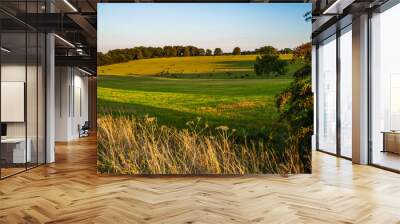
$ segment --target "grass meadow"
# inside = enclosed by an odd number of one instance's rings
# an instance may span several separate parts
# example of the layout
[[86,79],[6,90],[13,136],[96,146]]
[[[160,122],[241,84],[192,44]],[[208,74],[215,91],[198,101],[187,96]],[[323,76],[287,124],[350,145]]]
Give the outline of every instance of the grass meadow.
[[[226,55],[220,56],[185,57],[144,59],[98,67],[99,156],[98,165],[100,172],[131,174],[185,174],[218,173],[230,174],[261,173],[302,172],[301,162],[291,148],[279,154],[266,144],[268,132],[273,126],[280,125],[277,121],[278,115],[275,104],[275,97],[290,84],[294,72],[301,67],[302,63],[290,63],[286,75],[278,77],[269,77],[257,76],[254,72],[254,63],[257,55]],[[290,60],[292,55],[281,55],[283,59]],[[286,153],[289,160],[281,157]]]
[[170,126],[160,125],[154,117],[139,118],[131,116],[114,117],[110,115],[106,115],[99,118],[98,143],[98,171],[102,173],[123,174],[135,175],[140,174],[252,174],[274,173],[284,175],[292,173],[304,173],[304,166],[295,142],[291,146],[280,151],[269,147],[263,140],[238,143],[230,130],[225,126],[220,126],[213,132],[208,132],[209,128],[197,122],[190,123],[186,129],[180,129]]
[[[254,70],[254,63],[258,55],[224,55],[222,56],[205,56],[183,57],[157,58],[146,59],[129,61],[130,62],[101,66],[98,69],[98,74],[103,75],[127,75],[150,76],[158,76],[182,78],[248,78],[260,78],[255,75]],[[302,66],[298,62],[293,64],[289,65],[287,75],[279,78],[290,78],[295,71]],[[279,56],[283,59],[290,60],[292,57],[291,53]]]
[[151,77],[129,76],[101,76],[99,81],[98,94],[100,106],[99,113],[106,113],[110,111],[116,113],[122,111],[126,114],[134,114],[140,116],[148,115],[157,118],[160,123],[179,128],[184,128],[187,122],[196,120],[199,117],[213,127],[221,125],[225,125],[238,130],[254,133],[260,131],[271,124],[275,120],[277,115],[274,103],[274,98],[281,90],[289,85],[290,79],[201,79],[197,80],[193,79],[167,78]]

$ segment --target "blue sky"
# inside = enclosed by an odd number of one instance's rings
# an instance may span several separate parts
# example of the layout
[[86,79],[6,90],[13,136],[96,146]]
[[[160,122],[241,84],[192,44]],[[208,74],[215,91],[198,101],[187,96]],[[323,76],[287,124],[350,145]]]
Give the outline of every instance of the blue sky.
[[118,48],[131,48],[137,46],[146,46],[161,47],[167,45],[191,45],[207,49],[213,49],[219,46],[225,52],[230,52],[238,45],[242,50],[252,50],[267,45],[271,45],[277,48],[293,47],[310,40],[311,30],[311,23],[304,21],[303,15],[311,9],[311,4],[299,3],[284,3],[276,4],[258,3],[228,4],[224,3],[214,4],[195,3],[183,4],[168,4],[146,3],[139,4],[101,3],[98,6],[98,50],[102,52]]

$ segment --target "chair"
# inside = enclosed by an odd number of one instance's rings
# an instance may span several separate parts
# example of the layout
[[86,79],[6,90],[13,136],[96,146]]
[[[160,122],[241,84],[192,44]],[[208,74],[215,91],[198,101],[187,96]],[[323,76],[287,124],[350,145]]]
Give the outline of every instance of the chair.
[[79,137],[79,138],[84,137],[90,136],[89,135],[90,125],[89,121],[85,121],[84,125],[82,126],[78,125]]

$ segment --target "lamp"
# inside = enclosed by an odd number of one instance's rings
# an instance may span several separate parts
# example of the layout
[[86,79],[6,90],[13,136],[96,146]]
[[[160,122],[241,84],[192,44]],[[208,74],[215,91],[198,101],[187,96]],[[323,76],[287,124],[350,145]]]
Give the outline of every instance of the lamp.
[[53,35],[58,38],[58,39],[62,41],[73,48],[75,48],[75,45],[65,39],[60,36],[56,34]]
[[0,47],[1,51],[3,51],[7,53],[10,53],[12,51],[4,47],[1,47],[1,49]]
[[67,0],[63,0],[65,4],[69,6],[74,12],[78,12],[78,10]]

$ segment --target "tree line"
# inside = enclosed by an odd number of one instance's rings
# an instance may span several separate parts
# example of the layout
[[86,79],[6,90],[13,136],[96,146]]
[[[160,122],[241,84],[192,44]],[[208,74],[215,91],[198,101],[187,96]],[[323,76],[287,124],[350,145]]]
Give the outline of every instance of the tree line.
[[[117,63],[126,62],[131,60],[135,60],[151,58],[168,57],[177,57],[200,56],[210,56],[214,55],[216,56],[224,54],[221,48],[215,48],[213,52],[211,49],[200,48],[193,46],[175,46],[153,47],[145,47],[144,46],[131,48],[110,50],[106,54],[99,52],[97,56],[98,61],[98,65],[105,65]],[[240,53],[240,47],[239,49],[239,55]]]
[[[145,59],[149,58],[172,57],[204,56],[236,55],[240,55],[261,54],[265,51],[266,47],[259,48],[252,51],[241,51],[240,47],[235,47],[231,53],[224,53],[221,48],[215,48],[214,50],[195,47],[196,46],[175,46],[153,47],[145,47],[142,46],[138,47],[122,49],[117,49],[111,50],[106,53],[99,52],[97,56],[98,65],[105,65],[125,62],[133,60]],[[279,53],[287,54],[293,52],[293,50],[289,48],[286,48],[279,51]]]
[[286,74],[289,61],[280,57],[280,53],[281,54],[291,53],[293,55],[292,60],[293,61],[299,60],[303,60],[307,62],[311,60],[311,43],[305,43],[289,51],[289,47],[284,49],[279,51],[279,50],[271,46],[266,46],[255,50],[260,56],[257,57],[254,66],[254,70],[256,74],[260,76],[269,75],[273,75],[277,76]]

